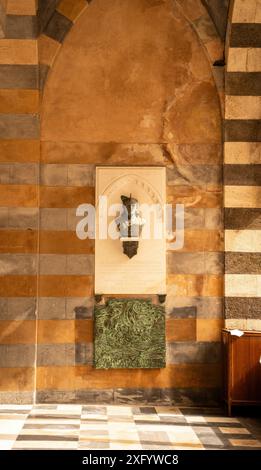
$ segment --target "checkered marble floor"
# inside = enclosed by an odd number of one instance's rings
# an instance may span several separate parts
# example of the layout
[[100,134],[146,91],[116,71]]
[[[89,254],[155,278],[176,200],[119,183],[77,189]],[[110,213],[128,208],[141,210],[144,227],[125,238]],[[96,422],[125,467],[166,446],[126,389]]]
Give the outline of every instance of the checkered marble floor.
[[193,449],[197,450],[212,449],[261,449],[261,442],[251,433],[250,426],[246,427],[240,418],[226,417],[217,410],[152,406],[125,406],[65,405],[0,405],[0,449],[111,449],[182,450]]

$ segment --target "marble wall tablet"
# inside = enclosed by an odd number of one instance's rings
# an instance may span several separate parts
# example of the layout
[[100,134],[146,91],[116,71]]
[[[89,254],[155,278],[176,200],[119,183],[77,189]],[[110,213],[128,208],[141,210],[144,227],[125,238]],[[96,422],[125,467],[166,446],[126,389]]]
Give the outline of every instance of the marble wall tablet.
[[[164,206],[166,199],[166,169],[162,167],[128,167],[96,167],[96,228],[95,251],[95,293],[110,294],[162,294],[166,293],[166,243],[164,225]],[[121,203],[121,195],[130,196],[138,200],[142,218],[145,222],[139,241],[138,252],[130,260],[123,252],[121,239],[112,239],[110,229],[119,213],[112,205]],[[106,198],[108,212],[107,221],[105,212],[100,200],[101,196]],[[111,209],[116,212],[112,215]],[[108,223],[108,231],[106,225]]]

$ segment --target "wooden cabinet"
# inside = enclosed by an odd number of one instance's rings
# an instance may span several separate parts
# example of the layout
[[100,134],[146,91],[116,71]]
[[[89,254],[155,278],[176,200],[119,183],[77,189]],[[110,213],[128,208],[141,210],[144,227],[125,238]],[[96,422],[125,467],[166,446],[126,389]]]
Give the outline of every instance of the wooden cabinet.
[[231,415],[231,409],[233,405],[261,405],[261,332],[251,331],[245,331],[243,336],[239,337],[231,335],[229,330],[222,330],[223,352],[224,378],[224,398],[227,404],[229,416]]

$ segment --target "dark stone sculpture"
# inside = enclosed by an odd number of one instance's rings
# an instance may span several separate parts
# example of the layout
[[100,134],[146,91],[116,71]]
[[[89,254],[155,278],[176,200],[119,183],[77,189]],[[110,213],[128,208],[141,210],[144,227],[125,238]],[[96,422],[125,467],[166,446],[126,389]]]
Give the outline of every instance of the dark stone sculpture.
[[165,303],[167,294],[158,294],[158,299],[160,304],[161,304]]
[[123,210],[121,214],[115,221],[117,227],[120,232],[123,246],[123,253],[127,255],[130,259],[137,254],[139,239],[143,226],[145,222],[142,218],[139,209],[139,204],[137,199],[133,198],[130,193],[129,197],[122,195],[121,198],[123,206]]

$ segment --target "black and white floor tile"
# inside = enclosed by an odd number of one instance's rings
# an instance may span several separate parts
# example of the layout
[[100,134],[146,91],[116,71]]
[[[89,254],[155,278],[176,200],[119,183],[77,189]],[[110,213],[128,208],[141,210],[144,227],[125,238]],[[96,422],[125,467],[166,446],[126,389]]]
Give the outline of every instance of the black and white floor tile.
[[237,449],[261,449],[261,443],[253,432],[252,427],[247,425],[245,420],[234,417],[227,417],[217,410],[198,409],[152,406],[119,406],[71,405],[0,405],[0,449],[81,449],[121,449],[172,450]]

